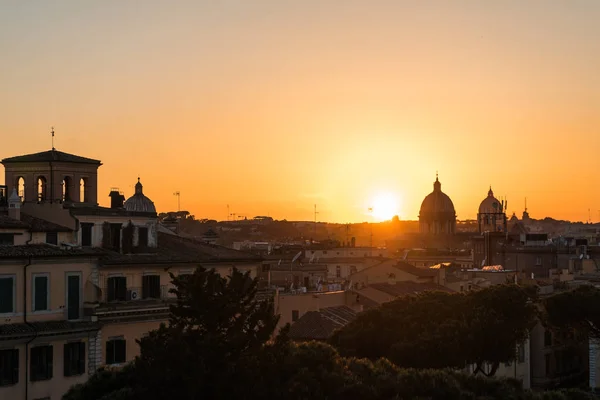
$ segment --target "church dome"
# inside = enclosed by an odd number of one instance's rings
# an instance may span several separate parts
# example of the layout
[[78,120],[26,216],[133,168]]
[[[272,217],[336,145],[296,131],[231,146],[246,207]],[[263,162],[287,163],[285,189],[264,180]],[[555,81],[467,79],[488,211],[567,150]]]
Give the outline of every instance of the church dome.
[[436,176],[436,180],[434,183],[434,188],[433,192],[426,196],[421,205],[420,212],[420,217],[435,216],[439,214],[446,214],[449,216],[455,217],[455,211],[453,203],[449,196],[441,191],[441,184]]
[[490,188],[488,192],[488,196],[482,201],[479,207],[479,214],[484,214],[503,213],[503,204],[499,200],[494,197],[494,194],[490,186]]
[[125,201],[124,206],[125,210],[137,212],[156,213],[156,209],[154,203],[147,197],[143,193],[143,187],[138,177],[138,181],[135,186],[135,194]]
[[434,183],[434,188],[433,192],[426,196],[421,205],[419,216],[419,231],[423,234],[454,234],[456,227],[456,215],[453,203],[449,196],[441,191],[441,184],[436,175],[436,180]]

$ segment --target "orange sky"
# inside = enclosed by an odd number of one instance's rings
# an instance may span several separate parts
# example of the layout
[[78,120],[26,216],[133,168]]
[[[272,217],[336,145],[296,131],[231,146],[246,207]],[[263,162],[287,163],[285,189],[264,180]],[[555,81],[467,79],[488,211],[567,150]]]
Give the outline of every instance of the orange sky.
[[318,203],[319,220],[347,222],[370,220],[366,209],[384,192],[397,199],[400,218],[416,219],[422,198],[430,191],[438,169],[443,190],[453,199],[459,219],[473,218],[491,183],[498,197],[506,194],[510,210],[521,214],[525,195],[532,218],[548,216],[576,220],[599,219],[600,200],[599,169],[600,131],[600,2],[595,0],[553,1],[330,1],[121,1],[85,2],[64,0],[56,2],[0,2],[0,106],[1,158],[50,149],[50,127],[55,125],[57,149],[102,160],[99,183],[101,204],[107,205],[109,188],[116,185],[130,196],[139,173],[146,193],[161,211],[176,209],[175,191],[181,191],[181,206],[199,217],[226,219],[228,203],[237,215],[268,215],[280,219],[313,219],[313,204]]

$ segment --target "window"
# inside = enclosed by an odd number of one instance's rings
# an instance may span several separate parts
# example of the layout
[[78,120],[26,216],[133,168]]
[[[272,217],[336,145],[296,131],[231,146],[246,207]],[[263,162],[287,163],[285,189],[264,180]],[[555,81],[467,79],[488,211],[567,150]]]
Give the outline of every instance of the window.
[[14,276],[2,275],[4,276],[0,276],[0,314],[5,313],[14,313],[15,294],[14,285],[15,280]]
[[544,346],[546,346],[547,347],[552,345],[552,332],[546,329],[544,335]]
[[292,322],[294,322],[298,320],[299,318],[299,310],[292,310]]
[[32,297],[33,311],[43,311],[49,309],[49,280],[47,274],[33,275],[33,286]]
[[545,369],[546,375],[550,375],[551,371],[551,354],[546,354],[545,357]]
[[336,266],[336,278],[341,278],[341,268],[338,264],[338,266]]
[[14,245],[14,234],[10,233],[0,233],[0,245]]
[[121,249],[121,232],[122,224],[110,224],[110,243],[111,249],[115,250],[116,251],[120,251]]
[[85,342],[74,342],[72,343],[66,343],[64,346],[64,376],[71,376],[82,375],[85,371]]
[[118,338],[112,338],[106,342],[106,364],[115,364],[124,363],[126,360],[126,342],[124,338],[120,337]]
[[144,275],[142,281],[142,298],[146,299],[147,298],[156,298],[156,299],[160,298],[160,275]]
[[542,264],[542,258],[540,257],[536,257],[536,266],[541,266]]
[[47,380],[52,378],[53,366],[53,348],[50,344],[46,346],[39,346],[31,349],[30,376],[31,381]]
[[19,382],[19,353],[18,349],[8,349],[6,350],[0,350],[0,386],[4,386],[13,385]]
[[109,277],[107,280],[107,302],[114,301],[126,301],[126,291],[127,293],[126,284],[126,278],[118,276],[119,277]]
[[46,242],[47,244],[58,245],[58,236],[57,232],[46,232]]
[[81,238],[81,245],[87,247],[91,247],[92,245],[92,229],[94,224],[90,223],[82,223],[81,226],[82,235]]
[[139,227],[138,230],[138,247],[144,248],[148,246],[148,228],[144,227]]

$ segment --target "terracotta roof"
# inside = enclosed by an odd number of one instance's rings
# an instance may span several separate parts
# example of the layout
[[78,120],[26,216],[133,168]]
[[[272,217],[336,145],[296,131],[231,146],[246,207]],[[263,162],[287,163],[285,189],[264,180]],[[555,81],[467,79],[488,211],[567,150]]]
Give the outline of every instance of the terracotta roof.
[[442,291],[451,293],[455,292],[441,285],[430,283],[419,283],[411,281],[401,281],[394,284],[384,283],[369,284],[369,286],[377,290],[396,297],[420,293],[427,291]]
[[15,246],[11,245],[0,245],[0,258],[12,258],[35,257],[53,257],[76,256],[98,256],[103,253],[98,249],[84,248],[78,248],[64,249],[60,247],[46,244],[34,244],[30,245],[19,245]]
[[310,311],[306,313],[293,324],[290,327],[289,337],[294,340],[325,340],[329,338],[335,330],[344,326],[356,318],[357,312],[351,308],[346,306],[337,306],[324,308],[319,311]]
[[50,161],[73,163],[80,163],[100,165],[102,163],[98,160],[87,158],[55,150],[48,150],[48,151],[12,157],[6,158],[1,161],[4,165],[6,163],[29,162],[52,162]]
[[179,262],[184,263],[206,262],[217,261],[250,261],[257,262],[261,260],[259,256],[221,246],[213,245],[202,242],[165,233],[157,231],[158,243],[158,248],[151,253],[141,254],[125,254],[109,251],[105,251],[106,255],[103,261],[105,265],[124,264],[140,264],[163,263]]
[[82,332],[95,331],[101,328],[97,322],[85,321],[77,321],[77,322],[61,320],[59,321],[35,322],[28,324],[23,323],[13,324],[8,324],[0,325],[0,340],[5,340],[14,338],[15,336],[20,337],[37,335],[38,336],[48,336],[54,334],[70,332]]
[[35,232],[72,232],[72,229],[54,223],[43,219],[32,216],[27,214],[21,213],[20,217],[22,222],[26,223],[29,227],[30,231]]
[[0,215],[0,228],[5,229],[28,229],[29,225],[23,222],[9,217],[5,215]]

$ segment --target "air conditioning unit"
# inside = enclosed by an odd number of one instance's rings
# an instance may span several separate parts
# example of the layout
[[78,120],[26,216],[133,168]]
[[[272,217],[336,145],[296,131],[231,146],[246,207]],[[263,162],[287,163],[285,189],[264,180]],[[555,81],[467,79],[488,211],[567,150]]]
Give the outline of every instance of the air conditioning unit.
[[138,290],[128,290],[127,293],[127,300],[136,300],[140,299],[140,294]]

